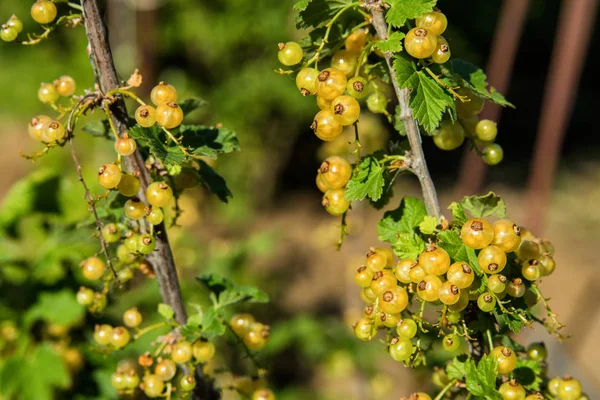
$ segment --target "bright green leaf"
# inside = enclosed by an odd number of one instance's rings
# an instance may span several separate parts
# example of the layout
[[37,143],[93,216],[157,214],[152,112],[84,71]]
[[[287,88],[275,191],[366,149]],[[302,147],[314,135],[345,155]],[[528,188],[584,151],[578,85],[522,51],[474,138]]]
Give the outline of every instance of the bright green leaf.
[[207,339],[211,340],[219,336],[224,335],[226,331],[226,327],[215,309],[216,308],[210,308],[203,314],[202,325],[202,336]]
[[161,303],[159,304],[158,305],[158,313],[164,318],[168,320],[172,320],[175,314],[175,313],[172,307],[166,304],[162,303]]
[[465,197],[460,203],[465,211],[468,211],[473,217],[480,218],[484,218],[490,216],[494,216],[498,218],[506,218],[506,206],[503,200],[493,192],[489,192],[487,195],[481,196],[475,196]]
[[446,366],[446,373],[450,379],[462,380],[466,373],[466,363],[458,359],[460,358],[455,358]]
[[415,19],[428,12],[432,11],[438,0],[389,0],[386,2],[392,6],[386,13],[386,21],[394,27],[403,27],[408,19]]
[[346,186],[345,195],[346,200],[351,201],[362,200],[367,197],[376,202],[382,195],[385,182],[384,175],[384,170],[380,163],[375,155],[371,155],[363,158],[360,163],[357,171],[355,171],[352,177]]
[[543,370],[539,363],[533,360],[518,358],[516,367],[513,371],[513,374],[516,380],[528,390],[536,392],[541,390],[541,385],[543,381],[541,377]]
[[416,74],[417,71],[415,62],[411,59],[403,55],[395,55],[393,63],[397,81],[400,87],[400,88],[404,88],[411,87],[410,85],[412,77]]
[[418,235],[414,233],[399,233],[396,243],[392,243],[392,247],[395,253],[399,258],[403,259],[410,258],[415,259],[425,250],[426,244],[422,238]]
[[514,105],[507,101],[502,94],[498,92],[492,86],[488,91],[488,86],[487,77],[483,71],[483,70],[468,62],[460,59],[453,59],[451,62],[451,70],[463,80],[463,84],[471,89],[479,95],[487,100],[503,106],[508,106],[514,108]]
[[395,31],[389,36],[387,40],[374,42],[373,48],[381,50],[383,52],[389,52],[396,53],[401,52],[403,48],[402,44],[402,40],[406,35],[402,32]]
[[439,222],[437,218],[435,217],[429,216],[425,216],[423,220],[419,225],[419,229],[421,233],[429,235],[434,233],[436,229]]
[[448,208],[451,211],[455,221],[460,222],[458,223],[464,224],[468,219],[461,204],[457,202],[452,202]]
[[379,240],[391,243],[396,243],[400,233],[413,233],[428,213],[424,204],[421,200],[407,196],[402,199],[397,209],[386,212],[383,217],[379,222],[377,228]]
[[76,299],[75,293],[68,289],[63,289],[62,291],[56,292],[44,292],[40,293],[37,303],[30,308],[25,315],[25,324],[28,326],[37,320],[41,319],[48,323],[52,323],[61,325],[70,326],[84,319],[85,311],[84,307],[79,304]]
[[419,71],[410,78],[409,84],[413,89],[409,106],[413,109],[413,115],[427,132],[433,132],[439,125],[446,110],[454,107],[454,101],[451,95],[442,89],[436,81],[423,71]]
[[242,302],[259,303],[267,303],[269,299],[267,294],[257,288],[248,286],[242,286],[236,285],[233,281],[216,274],[209,273],[199,276],[197,279],[208,287],[209,290],[217,296],[217,307],[221,308]]
[[483,356],[476,365],[474,360],[470,359],[466,364],[466,387],[469,392],[475,396],[491,400],[502,400],[502,397],[496,389],[497,367],[497,362],[494,357]]

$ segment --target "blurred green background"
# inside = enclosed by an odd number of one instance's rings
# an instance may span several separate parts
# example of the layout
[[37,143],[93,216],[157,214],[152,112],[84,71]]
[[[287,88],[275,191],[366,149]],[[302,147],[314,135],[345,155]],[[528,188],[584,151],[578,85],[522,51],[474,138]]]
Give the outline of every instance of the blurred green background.
[[[408,395],[413,389],[432,387],[429,376],[393,364],[381,345],[357,343],[347,327],[362,309],[357,290],[352,287],[351,273],[369,246],[376,244],[375,224],[383,212],[358,208],[349,216],[350,235],[341,253],[334,252],[340,222],[322,211],[313,178],[322,157],[345,148],[343,140],[324,147],[308,127],[317,108],[314,102],[299,95],[292,78],[275,74],[277,43],[302,37],[293,26],[292,0],[221,0],[217,2],[185,0],[109,0],[106,8],[116,66],[124,80],[138,67],[144,78],[143,94],[161,79],[176,86],[182,98],[201,96],[209,105],[191,115],[189,119],[207,124],[221,123],[237,132],[243,151],[221,157],[214,168],[226,179],[235,197],[226,205],[199,189],[183,194],[181,227],[170,231],[187,302],[203,304],[207,294],[190,278],[210,270],[231,276],[239,283],[256,285],[270,294],[272,303],[251,308],[257,318],[272,325],[272,338],[263,356],[271,371],[269,382],[281,399],[377,398]],[[52,364],[57,372],[33,385],[22,384],[21,390],[37,398],[116,398],[108,380],[119,359],[134,359],[148,342],[139,343],[105,357],[87,343],[94,323],[118,323],[121,313],[135,302],[150,321],[159,298],[155,281],[137,275],[128,291],[113,291],[109,311],[99,316],[85,315],[71,296],[85,281],[76,268],[81,259],[97,250],[97,241],[72,225],[87,214],[69,153],[58,150],[34,163],[19,157],[20,148],[26,154],[40,149],[27,135],[26,127],[30,117],[50,111],[36,99],[38,85],[68,73],[78,82],[78,93],[93,85],[83,28],[59,29],[35,48],[0,43],[0,145],[3,149],[0,200],[0,304],[0,332],[10,333],[10,321],[15,321],[22,337],[17,346],[46,342],[52,346],[26,361],[10,359],[17,345],[0,341],[0,365],[15,367],[10,381],[26,382],[32,371]],[[592,398],[598,393],[600,354],[591,339],[600,332],[596,279],[590,280],[598,260],[592,249],[597,235],[600,168],[597,164],[599,137],[591,134],[594,72],[598,70],[598,57],[588,57],[563,152],[563,161],[548,220],[547,236],[556,243],[559,270],[544,287],[576,339],[564,348],[538,331],[522,334],[525,341],[543,338],[549,340],[554,373],[579,375]],[[559,0],[535,0],[532,5],[509,92],[505,93],[518,109],[504,112],[500,125],[500,142],[507,150],[504,164],[492,170],[487,186],[507,198],[510,214],[517,221],[524,216],[522,188],[526,181],[544,83],[560,6]],[[454,55],[485,66],[501,1],[440,0],[439,5],[450,20],[449,37]],[[449,203],[462,152],[444,153],[425,140],[425,147],[444,205]],[[75,144],[90,183],[97,166],[113,159],[112,144],[80,132]],[[363,115],[360,133],[375,146],[394,133],[383,119]],[[23,19],[26,33],[40,30],[29,16],[30,2],[1,0],[0,21],[14,13]],[[219,347],[219,362],[234,361],[234,374],[241,374],[249,367],[225,341]],[[419,195],[413,179],[397,183],[395,204],[403,194]],[[581,286],[581,296],[571,296],[564,289],[564,283]],[[54,335],[52,323],[69,326],[69,335]],[[597,27],[590,48],[598,48]],[[0,388],[7,386],[6,375],[0,374]],[[51,311],[57,307],[66,311],[61,316]]]

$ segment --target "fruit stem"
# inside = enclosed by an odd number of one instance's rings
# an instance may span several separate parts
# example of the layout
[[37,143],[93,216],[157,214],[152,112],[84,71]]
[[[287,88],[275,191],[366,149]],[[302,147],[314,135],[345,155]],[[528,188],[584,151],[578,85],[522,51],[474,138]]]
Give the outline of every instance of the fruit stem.
[[341,250],[345,237],[348,233],[347,232],[347,221],[346,223],[347,212],[343,212],[342,217],[340,231],[340,237],[337,244],[337,251]]
[[152,331],[153,330],[168,326],[172,325],[171,324],[165,321],[151,325],[139,330],[134,336],[135,341],[145,334]]
[[492,335],[490,330],[488,328],[485,333],[489,348],[490,353],[494,348]]
[[455,92],[453,88],[449,86],[441,80],[439,78],[430,68],[426,67],[425,66],[425,71],[443,88],[450,92],[455,100],[457,99],[464,103],[464,102],[468,102],[471,100],[466,96],[462,96]]
[[457,380],[453,380],[447,384],[438,394],[433,400],[441,400],[448,391],[456,384]]
[[[409,106],[410,96],[410,90],[400,88],[393,65],[392,53],[386,52],[384,54],[396,95],[398,99],[401,111],[401,118],[404,124],[412,153],[411,170],[419,180],[428,214],[437,218],[441,218],[442,214],[435,186],[430,175],[422,147],[421,141],[421,137],[418,124],[412,114],[412,110]],[[372,9],[373,21],[373,25],[377,33],[381,40],[387,40],[387,35],[388,27],[383,14],[383,4],[380,0],[377,5]]]

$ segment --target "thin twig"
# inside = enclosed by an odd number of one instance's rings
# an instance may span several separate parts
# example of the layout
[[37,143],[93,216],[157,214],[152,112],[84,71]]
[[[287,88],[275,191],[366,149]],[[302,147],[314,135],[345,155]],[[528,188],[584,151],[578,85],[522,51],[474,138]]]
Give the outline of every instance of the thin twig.
[[96,201],[90,192],[81,172],[81,165],[76,155],[76,154],[73,142],[73,117],[77,114],[81,113],[82,109],[85,108],[84,103],[97,97],[97,94],[90,94],[81,98],[77,104],[71,111],[69,115],[66,127],[66,134],[68,138],[68,142],[71,150],[71,154],[76,168],[78,179],[81,183],[84,189],[84,198],[89,205],[89,209],[92,213],[95,220],[96,226],[98,232],[103,254],[116,282],[121,286],[122,284],[119,279],[108,252],[108,244],[105,240],[102,234],[102,223],[97,213],[95,206]]
[[[429,215],[439,218],[442,216],[441,209],[434,184],[429,173],[421,143],[421,137],[418,124],[412,114],[412,110],[409,106],[410,92],[409,88],[401,89],[397,80],[391,52],[385,52],[384,54],[396,95],[398,99],[401,110],[401,118],[405,127],[411,150],[412,157],[411,164],[411,170],[416,175],[419,180],[423,194],[425,204]],[[373,20],[372,24],[381,40],[386,40],[388,36],[388,27],[383,14],[383,2],[380,0],[368,6],[372,9]]]

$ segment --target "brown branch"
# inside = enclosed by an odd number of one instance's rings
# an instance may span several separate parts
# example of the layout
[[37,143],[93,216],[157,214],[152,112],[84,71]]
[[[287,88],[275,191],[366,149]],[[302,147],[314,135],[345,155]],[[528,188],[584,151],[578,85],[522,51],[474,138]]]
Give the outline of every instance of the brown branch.
[[[93,68],[98,86],[103,93],[116,89],[119,83],[109,43],[107,30],[101,15],[97,0],[82,0],[84,22],[89,45],[90,60]],[[154,268],[163,301],[174,309],[176,321],[184,325],[188,317],[183,302],[179,282],[172,252],[169,243],[164,223],[156,226],[156,250],[148,256],[148,260]],[[146,201],[145,192],[151,181],[150,173],[145,167],[144,159],[138,149],[133,155],[124,158],[126,169],[130,172],[138,172],[141,186],[138,196],[142,201]],[[127,132],[130,122],[124,100],[121,96],[117,96],[116,100],[110,107],[113,122],[120,136]],[[196,376],[198,384],[192,397],[196,399],[217,399],[221,396],[214,388],[212,382],[204,378],[201,368],[196,368]]]
[[104,254],[108,266],[111,271],[116,282],[120,286],[121,284],[108,252],[108,244],[102,234],[102,223],[97,213],[95,206],[96,201],[90,192],[81,172],[81,165],[77,157],[73,143],[73,133],[72,135],[73,123],[72,119],[74,115],[80,113],[85,102],[89,100],[93,101],[96,96],[95,94],[85,96],[74,106],[69,115],[66,127],[66,135],[67,135],[73,161],[76,167],[78,178],[82,185],[84,190],[84,200],[88,203],[89,209],[94,218],[100,241],[103,254]]
[[[435,187],[430,175],[422,147],[421,137],[418,124],[412,114],[412,110],[409,106],[410,92],[409,88],[401,89],[397,81],[391,51],[384,54],[396,95],[398,99],[401,110],[401,118],[405,127],[411,150],[411,160],[410,169],[416,175],[419,180],[423,194],[425,204],[429,215],[440,218],[442,214]],[[388,26],[384,18],[382,0],[367,2],[367,8],[371,9],[373,18],[372,23],[380,39],[385,40],[387,39]]]

